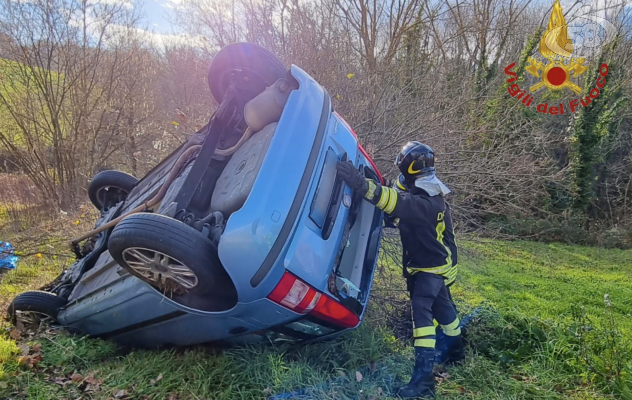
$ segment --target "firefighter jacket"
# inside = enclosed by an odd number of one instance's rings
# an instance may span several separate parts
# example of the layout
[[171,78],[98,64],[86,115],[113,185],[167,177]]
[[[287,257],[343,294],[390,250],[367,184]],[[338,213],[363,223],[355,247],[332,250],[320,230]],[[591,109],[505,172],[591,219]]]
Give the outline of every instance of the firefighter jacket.
[[421,189],[414,187],[408,192],[399,193],[394,189],[376,184],[373,180],[368,180],[369,188],[365,197],[373,204],[384,211],[392,217],[399,219],[399,228],[403,250],[404,276],[414,275],[420,271],[442,275],[447,280],[446,284],[452,283],[456,275],[456,264],[453,265],[452,252],[451,246],[456,249],[450,211],[442,195],[431,196]]

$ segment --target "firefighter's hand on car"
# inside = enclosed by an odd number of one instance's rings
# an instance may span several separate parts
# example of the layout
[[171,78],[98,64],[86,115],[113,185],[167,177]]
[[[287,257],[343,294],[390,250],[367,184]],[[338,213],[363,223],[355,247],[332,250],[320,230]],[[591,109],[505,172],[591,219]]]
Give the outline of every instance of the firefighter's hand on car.
[[369,186],[367,180],[359,171],[350,161],[342,162],[343,161],[337,163],[337,170],[340,177],[355,191],[359,191],[363,196],[368,192]]
[[384,186],[372,179],[365,178],[351,162],[339,162],[337,165],[338,174],[352,189],[362,194],[362,196],[372,204],[389,214],[393,212],[397,203],[398,195],[394,189]]

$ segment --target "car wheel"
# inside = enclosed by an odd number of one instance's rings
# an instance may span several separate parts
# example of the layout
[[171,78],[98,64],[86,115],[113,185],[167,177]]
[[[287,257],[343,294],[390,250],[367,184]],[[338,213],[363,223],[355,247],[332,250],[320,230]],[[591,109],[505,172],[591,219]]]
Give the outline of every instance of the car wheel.
[[114,170],[106,170],[100,172],[94,176],[88,187],[88,193],[91,203],[98,209],[103,211],[110,206],[126,199],[128,195],[136,184],[138,183],[138,179],[133,176],[123,172]]
[[21,330],[28,329],[37,329],[42,322],[56,322],[59,310],[66,305],[67,301],[60,297],[52,293],[41,291],[27,291],[16,296],[9,306],[8,310],[9,318],[16,327]]
[[222,292],[222,286],[226,285],[228,277],[219,260],[216,247],[212,242],[195,229],[175,219],[160,214],[140,213],[128,216],[116,225],[109,238],[108,247],[111,255],[126,271],[168,295]]
[[280,60],[273,54],[264,48],[250,43],[234,43],[222,48],[212,60],[209,68],[208,79],[210,90],[215,100],[221,104],[228,86],[237,79],[251,94],[251,98],[263,91],[266,87],[270,86],[279,79],[286,76],[287,70]]

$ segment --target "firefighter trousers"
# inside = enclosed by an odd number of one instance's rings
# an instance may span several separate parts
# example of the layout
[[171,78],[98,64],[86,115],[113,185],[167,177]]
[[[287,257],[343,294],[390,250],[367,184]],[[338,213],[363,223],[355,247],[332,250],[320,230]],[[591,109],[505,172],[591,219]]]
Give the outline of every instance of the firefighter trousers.
[[436,340],[436,329],[433,323],[433,319],[437,321],[447,336],[457,336],[461,333],[458,319],[455,307],[448,289],[445,284],[445,280],[442,276],[423,272],[419,272],[407,278],[411,300],[413,321],[413,328],[414,346],[419,347],[434,348]]

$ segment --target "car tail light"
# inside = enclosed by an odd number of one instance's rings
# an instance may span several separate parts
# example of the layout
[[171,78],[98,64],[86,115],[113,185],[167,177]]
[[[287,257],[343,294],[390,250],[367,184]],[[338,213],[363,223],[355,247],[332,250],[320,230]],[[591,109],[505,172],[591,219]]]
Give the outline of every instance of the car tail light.
[[301,314],[310,314],[316,317],[342,327],[349,328],[357,326],[359,322],[359,317],[354,313],[330,297],[316,290],[292,274],[286,271],[279,283],[268,297],[271,300],[289,309]]
[[314,316],[337,325],[351,328],[357,326],[359,322],[359,319],[357,315],[331,298],[325,295],[323,295],[317,303],[311,313]]
[[291,274],[286,272],[279,283],[268,298],[279,304],[296,312],[301,313],[306,313],[312,310],[321,297],[321,294],[302,281]]

